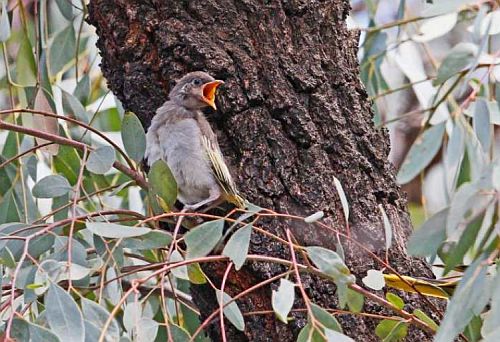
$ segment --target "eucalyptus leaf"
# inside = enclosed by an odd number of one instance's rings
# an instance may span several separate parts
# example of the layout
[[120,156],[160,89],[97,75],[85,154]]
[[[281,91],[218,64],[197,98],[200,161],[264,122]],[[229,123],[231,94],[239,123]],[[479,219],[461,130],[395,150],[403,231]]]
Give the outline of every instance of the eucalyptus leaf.
[[90,78],[88,73],[85,73],[81,79],[79,80],[73,93],[73,96],[83,105],[89,104],[88,103],[88,102],[90,94]]
[[379,209],[381,213],[383,219],[383,223],[385,235],[385,245],[387,251],[391,246],[392,244],[392,227],[388,217],[382,205],[379,205]]
[[134,113],[130,112],[126,112],[123,119],[122,123],[122,127],[121,134],[125,150],[131,159],[137,162],[140,162],[144,156],[146,148],[146,138],[143,126],[138,118]]
[[313,303],[311,303],[311,311],[315,319],[319,321],[325,328],[336,331],[342,333],[342,328],[340,324],[335,318],[335,317],[328,312],[324,309],[317,305]]
[[39,198],[52,198],[62,196],[70,192],[72,188],[67,179],[59,175],[50,175],[43,178],[35,184],[32,190],[33,196]]
[[96,235],[108,238],[124,238],[135,237],[147,234],[152,230],[150,228],[140,227],[133,227],[103,222],[87,222],[86,226],[90,231]]
[[31,323],[29,323],[29,327],[30,337],[29,341],[32,342],[62,342],[59,337],[49,330],[42,326]]
[[[243,316],[236,302],[234,301],[224,307],[223,312],[226,318],[240,331],[244,331],[245,325]],[[227,294],[219,290],[216,290],[217,301],[221,306],[221,298],[224,305],[233,299]]]
[[396,307],[401,310],[403,309],[405,304],[404,302],[400,297],[395,294],[388,292],[386,294],[386,299],[392,304]]
[[329,329],[325,329],[325,331],[324,333],[326,337],[328,342],[355,342],[353,339],[341,333],[334,330]]
[[323,273],[331,277],[334,281],[348,284],[352,284],[355,279],[353,275],[350,272],[348,268],[338,254],[330,250],[320,247],[312,246],[314,247],[306,247],[307,252],[309,256],[313,262],[319,269]]
[[286,324],[288,323],[287,318],[288,315],[293,306],[294,301],[295,297],[295,284],[286,279],[281,279],[279,287],[277,291],[273,290],[272,295],[272,306],[275,313],[279,320]]
[[439,247],[446,239],[446,220],[450,210],[447,208],[437,213],[426,221],[422,226],[413,232],[408,242],[408,252],[410,255],[423,257],[435,255]]
[[473,61],[478,49],[476,45],[472,43],[463,43],[463,42],[456,45],[448,54],[444,59],[438,69],[437,76],[433,83],[434,85],[438,85],[443,83],[451,77],[466,68]]
[[375,333],[382,341],[386,342],[390,342],[403,341],[407,335],[408,331],[408,325],[405,321],[389,320],[384,319],[378,324],[376,328]]
[[487,275],[487,268],[483,263],[485,258],[479,258],[468,267],[455,291],[453,296],[447,307],[444,318],[441,322],[434,342],[452,342],[463,330],[474,316],[480,314],[488,302],[491,294],[491,282]]
[[[110,313],[100,305],[92,301],[82,297],[81,303],[82,305],[83,317],[88,321],[95,325],[101,332],[104,328],[104,324],[109,317]],[[110,323],[106,330],[105,336],[105,340],[110,342],[118,340],[120,335],[120,330],[117,321],[113,318]]]
[[6,3],[7,5],[7,1],[2,1],[2,12],[0,18],[0,42],[6,42],[9,38],[11,34],[11,30],[9,18]]
[[222,237],[222,235],[224,224],[224,220],[220,219],[219,220],[209,221],[202,224],[192,229],[183,237],[187,247],[186,259],[192,259],[205,256],[212,251]]
[[382,272],[378,270],[368,270],[367,273],[367,277],[366,275],[363,279],[362,277],[362,282],[368,287],[374,290],[378,291],[382,289],[385,285],[385,282],[384,277]]
[[45,303],[47,320],[53,333],[57,335],[61,341],[76,342],[80,341],[84,342],[84,324],[82,314],[73,298],[64,290],[56,284],[51,284],[45,296]]
[[175,179],[167,164],[162,160],[158,160],[154,162],[149,171],[148,176],[149,184],[152,192],[158,196],[167,208],[163,208],[170,210],[175,203],[177,196],[177,184]]
[[487,153],[489,152],[492,140],[493,132],[492,126],[490,123],[490,115],[488,106],[487,102],[483,99],[477,99],[476,101],[473,124],[475,133],[481,145],[484,152]]
[[349,202],[348,204],[347,198],[341,183],[340,182],[335,176],[334,179],[334,184],[335,186],[341,201],[341,204],[343,209],[345,222],[348,223],[349,219],[350,212],[349,211]]
[[31,44],[29,39],[24,35],[20,45],[19,49],[17,53],[16,62],[16,82],[23,86],[35,86],[37,81],[36,77],[37,73],[35,58],[33,52],[33,48]]
[[252,229],[252,224],[250,223],[237,230],[231,237],[227,243],[224,249],[222,254],[229,257],[233,261],[236,270],[241,269],[246,259],[249,247],[250,240]]
[[97,174],[103,174],[110,170],[112,166],[116,159],[115,151],[112,147],[108,146],[102,146],[90,152],[89,156],[86,163],[86,168],[91,172]]
[[415,141],[402,164],[397,176],[397,181],[401,184],[405,184],[409,182],[427,167],[439,150],[440,149],[445,129],[445,124],[441,122],[441,124],[430,127],[420,136]]
[[[56,118],[37,114],[33,114],[33,123],[36,128],[46,133],[54,135],[58,135],[59,131],[58,120]],[[36,95],[34,103],[34,109],[38,111],[52,112],[52,108],[49,103],[47,96],[42,88],[39,88]],[[59,144],[53,144],[43,147],[42,150],[51,154],[52,155],[57,155],[59,148]],[[44,144],[50,141],[40,138],[36,138],[37,144]]]
[[61,89],[62,100],[62,104],[64,112],[67,116],[71,116],[84,123],[89,123],[89,120],[87,112],[84,107],[80,100],[71,94]]
[[67,20],[72,21],[73,17],[73,9],[72,0],[55,0],[56,3],[58,8],[61,13]]
[[61,31],[56,34],[50,45],[49,52],[49,68],[51,75],[55,76],[59,72],[75,57],[76,52],[76,48],[75,29],[74,31],[73,23],[69,23],[69,25]]

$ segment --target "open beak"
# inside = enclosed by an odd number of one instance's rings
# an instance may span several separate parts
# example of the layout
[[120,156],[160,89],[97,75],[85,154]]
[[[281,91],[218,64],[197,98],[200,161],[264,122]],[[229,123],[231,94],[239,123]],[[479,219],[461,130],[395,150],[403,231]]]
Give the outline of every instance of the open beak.
[[202,89],[203,97],[203,101],[206,103],[215,110],[217,109],[215,103],[215,96],[216,90],[220,85],[224,83],[223,81],[219,80],[214,80],[216,81],[209,82],[203,85]]

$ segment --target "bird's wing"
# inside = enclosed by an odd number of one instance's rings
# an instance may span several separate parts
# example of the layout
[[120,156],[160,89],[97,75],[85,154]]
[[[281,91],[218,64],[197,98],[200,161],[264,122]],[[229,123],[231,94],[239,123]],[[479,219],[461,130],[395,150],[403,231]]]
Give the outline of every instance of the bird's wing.
[[221,152],[218,146],[211,141],[207,136],[202,134],[201,140],[203,148],[210,163],[214,175],[226,196],[226,199],[230,202],[241,208],[245,208],[245,201],[239,194],[228,168],[224,160]]

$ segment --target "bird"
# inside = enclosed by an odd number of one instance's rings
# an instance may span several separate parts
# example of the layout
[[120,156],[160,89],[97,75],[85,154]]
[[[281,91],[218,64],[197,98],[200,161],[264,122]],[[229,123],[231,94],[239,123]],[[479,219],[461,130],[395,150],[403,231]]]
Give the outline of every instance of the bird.
[[146,134],[146,142],[145,161],[151,166],[156,160],[163,160],[169,167],[177,183],[178,189],[178,200],[184,205],[183,210],[195,210],[208,205],[214,206],[225,201],[229,202],[240,208],[245,208],[245,201],[240,195],[222,155],[216,136],[201,109],[208,107],[217,110],[215,103],[215,94],[218,87],[225,83],[221,80],[216,80],[206,72],[196,71],[187,74],[180,79],[170,92],[168,99],[157,111]]

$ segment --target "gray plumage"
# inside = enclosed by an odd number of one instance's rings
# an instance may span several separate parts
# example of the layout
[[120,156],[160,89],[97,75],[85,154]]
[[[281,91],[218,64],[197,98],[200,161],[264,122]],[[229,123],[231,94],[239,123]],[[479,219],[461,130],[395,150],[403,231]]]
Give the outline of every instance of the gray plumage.
[[244,201],[238,194],[228,169],[224,161],[215,134],[200,109],[209,106],[215,108],[214,99],[217,86],[223,83],[203,72],[192,72],[183,77],[172,90],[169,95],[169,101],[165,102],[158,110],[152,121],[147,133],[146,159],[149,165],[160,159],[164,160],[171,170],[178,184],[178,198],[187,208],[193,210],[221,199],[229,201],[240,207],[244,207]]

